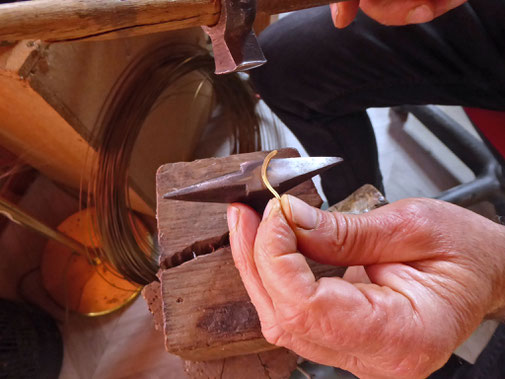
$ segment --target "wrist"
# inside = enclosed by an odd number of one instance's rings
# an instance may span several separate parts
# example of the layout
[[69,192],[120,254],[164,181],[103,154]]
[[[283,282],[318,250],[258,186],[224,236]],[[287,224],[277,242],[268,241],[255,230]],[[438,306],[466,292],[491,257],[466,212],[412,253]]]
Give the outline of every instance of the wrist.
[[496,224],[496,226],[494,250],[495,254],[491,254],[495,262],[491,262],[491,267],[495,267],[495,271],[493,287],[493,299],[486,318],[500,320],[505,320],[505,226]]

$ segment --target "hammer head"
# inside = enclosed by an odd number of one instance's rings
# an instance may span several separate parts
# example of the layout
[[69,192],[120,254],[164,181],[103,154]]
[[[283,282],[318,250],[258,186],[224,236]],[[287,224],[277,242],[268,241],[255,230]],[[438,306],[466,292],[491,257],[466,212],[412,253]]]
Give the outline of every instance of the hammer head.
[[262,65],[267,62],[252,29],[256,14],[256,0],[222,0],[221,14],[219,21],[214,27],[202,27],[210,37],[212,41],[213,48],[216,67],[216,74],[222,74],[248,70]]

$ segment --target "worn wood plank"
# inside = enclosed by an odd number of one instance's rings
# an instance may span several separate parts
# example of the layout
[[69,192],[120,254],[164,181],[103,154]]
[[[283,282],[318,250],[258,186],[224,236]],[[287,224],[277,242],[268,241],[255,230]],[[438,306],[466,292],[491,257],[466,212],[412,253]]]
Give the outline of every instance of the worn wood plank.
[[[198,203],[162,199],[163,194],[171,190],[193,184],[237,170],[243,161],[265,158],[267,151],[220,158],[214,158],[185,163],[168,164],[158,169],[157,180],[159,244],[161,251],[160,285],[156,284],[144,293],[158,324],[162,313],[166,350],[191,361],[219,360],[221,365],[225,364],[223,359],[233,356],[246,355],[251,362],[255,360],[255,353],[276,349],[264,340],[256,311],[249,298],[235,266],[227,239],[226,204]],[[339,205],[340,209],[352,210],[358,208],[366,211],[384,199],[378,191],[370,186],[360,190]],[[321,202],[311,180],[295,190],[295,194],[314,206],[320,206]],[[316,278],[342,276],[346,268],[322,265],[309,261]],[[283,149],[278,153],[282,157],[298,155],[294,149]],[[222,366],[215,362],[209,364],[209,372]],[[349,203],[357,203],[355,208]]]
[[339,212],[357,214],[366,213],[388,203],[385,197],[380,191],[370,184],[365,184],[345,199],[329,208],[328,211],[333,212]]
[[[152,312],[159,321],[158,309],[162,308],[167,350],[186,359],[197,360],[207,360],[258,352],[276,348],[264,341],[256,311],[251,303],[234,264],[227,241],[226,204],[198,203],[162,199],[163,193],[238,170],[241,163],[249,160],[264,159],[266,151],[220,158],[205,159],[187,163],[182,162],[162,166],[157,173],[157,187],[158,203],[157,213],[162,269],[159,274],[161,286],[161,297],[146,289],[145,294]],[[318,207],[322,204],[312,181],[307,181],[288,192]],[[342,275],[344,269],[312,263],[316,277]],[[295,149],[283,149],[279,151],[278,157],[300,156]]]
[[155,31],[162,31],[188,28],[192,26],[211,25],[216,24],[220,13],[220,2],[215,0],[142,0],[126,1],[104,0],[67,0],[63,1],[45,0],[32,0],[28,2],[9,3],[0,5],[0,40],[38,39],[51,41],[58,40],[72,40],[84,37],[96,37],[138,26],[143,34],[147,34],[152,27]]
[[[238,170],[241,163],[250,160],[264,159],[268,152],[254,152],[256,153],[241,154],[223,158],[211,158],[188,162],[171,163],[160,167],[157,173],[156,185],[157,193],[157,207],[158,237],[160,252],[160,264],[161,268],[168,268],[185,260],[194,251],[198,256],[204,250],[215,245],[222,245],[222,237],[226,235],[228,231],[226,219],[227,204],[191,202],[162,199],[164,194],[172,190],[193,184]],[[308,181],[292,189],[289,193],[299,197],[315,206],[321,206],[321,200],[312,182]],[[295,149],[281,149],[276,157],[294,157],[299,155]]]
[[298,356],[286,349],[278,349],[251,355],[231,357],[220,360],[202,362],[186,361],[184,369],[189,378],[200,379],[248,379],[252,378],[257,379],[284,379],[289,378],[296,367]]
[[[176,267],[162,271],[160,277],[163,308],[165,343],[167,351],[189,360],[209,360],[270,350],[276,347],[269,344],[263,338],[257,313],[241,281],[239,273],[235,267],[230,248],[226,247],[213,253],[199,257]],[[323,265],[310,261],[311,266],[316,278],[342,276],[345,268]]]
[[[32,1],[0,4],[0,40],[38,39],[52,41],[64,41],[88,38],[109,38],[116,37],[118,32],[127,32],[131,35],[147,34],[156,32],[180,29],[204,25],[215,25],[219,19],[221,2],[217,0],[136,0],[126,1],[104,0],[68,0],[64,1],[44,0],[30,0]],[[340,0],[259,0],[257,8],[259,13],[274,14],[303,9],[327,4]]]

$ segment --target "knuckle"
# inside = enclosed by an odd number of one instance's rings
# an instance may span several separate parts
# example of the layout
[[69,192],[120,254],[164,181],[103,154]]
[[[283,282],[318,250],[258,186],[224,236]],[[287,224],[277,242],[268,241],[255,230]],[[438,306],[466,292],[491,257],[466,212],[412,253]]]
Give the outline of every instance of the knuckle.
[[427,212],[426,213],[427,208],[426,199],[416,198],[412,199],[408,199],[399,201],[398,203],[400,206],[398,211],[401,216],[403,220],[409,220],[413,218],[421,217],[425,217]]
[[344,249],[349,240],[350,235],[346,217],[341,214],[332,214],[324,218],[323,230],[329,237],[330,245],[333,251],[338,252]]
[[433,213],[430,211],[431,206],[426,199],[410,199],[406,200],[399,201],[396,211],[393,216],[394,217],[393,224],[396,232],[414,231],[417,232],[427,232],[431,229]]

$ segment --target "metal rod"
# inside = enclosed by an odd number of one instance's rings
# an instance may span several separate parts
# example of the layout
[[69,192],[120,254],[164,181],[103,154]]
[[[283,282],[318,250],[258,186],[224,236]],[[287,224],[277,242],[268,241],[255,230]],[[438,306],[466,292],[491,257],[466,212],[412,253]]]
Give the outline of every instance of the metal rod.
[[478,176],[488,169],[488,166],[495,161],[491,153],[487,148],[484,143],[472,135],[443,111],[437,107],[432,105],[422,106],[415,106],[407,105],[400,108],[411,113],[442,142],[468,167]]
[[0,214],[2,214],[15,223],[38,233],[47,238],[55,241],[73,250],[86,256],[87,252],[86,247],[70,237],[63,233],[46,225],[23,211],[16,205],[1,197],[0,198]]

